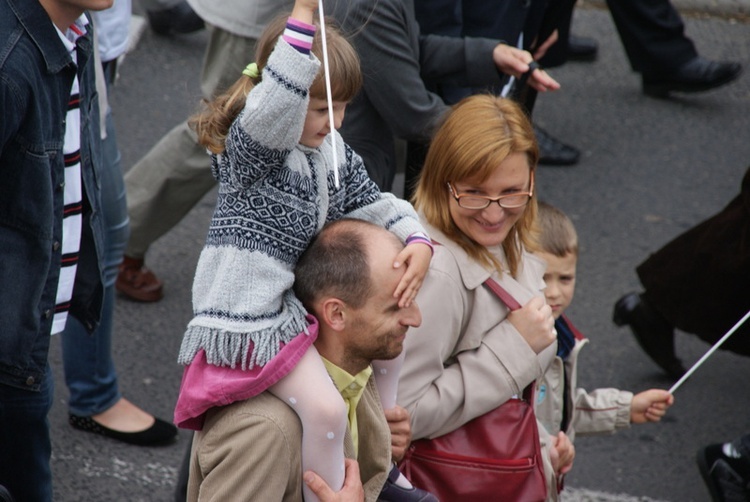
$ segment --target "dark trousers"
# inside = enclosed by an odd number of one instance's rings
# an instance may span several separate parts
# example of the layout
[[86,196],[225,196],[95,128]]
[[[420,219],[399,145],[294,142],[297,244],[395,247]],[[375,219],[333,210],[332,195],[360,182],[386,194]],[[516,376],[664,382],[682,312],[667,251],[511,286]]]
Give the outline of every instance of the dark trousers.
[[[637,268],[638,277],[645,288],[644,298],[675,327],[683,331],[697,335],[706,342],[713,344],[741,318],[750,308],[747,289],[750,282],[750,167],[743,178],[741,193],[720,212],[680,235],[652,255]],[[746,322],[721,348],[750,357],[750,322]]]
[[[523,31],[524,37],[524,48],[531,51],[549,37],[554,30],[559,31],[559,40],[540,62],[545,67],[561,66],[567,59],[567,42],[575,0],[511,0],[500,2],[481,0],[465,0],[461,2],[454,0],[415,0],[415,12],[422,32],[450,36],[468,36],[494,38],[515,45]],[[413,196],[429,145],[409,142],[407,150],[404,196],[407,200]],[[427,82],[428,88],[439,94],[450,105],[474,93],[485,92],[500,93],[501,88],[463,88],[455,86],[444,86]],[[523,105],[530,117],[538,94],[532,88],[517,89],[511,97]]]
[[16,501],[47,502],[52,500],[52,478],[50,466],[51,446],[47,415],[52,405],[53,391],[53,378],[48,364],[39,393],[0,384],[0,484],[8,490]]
[[697,56],[697,52],[692,41],[684,35],[684,25],[679,14],[669,0],[607,0],[607,4],[632,68],[636,71],[648,76],[657,76],[669,73]]

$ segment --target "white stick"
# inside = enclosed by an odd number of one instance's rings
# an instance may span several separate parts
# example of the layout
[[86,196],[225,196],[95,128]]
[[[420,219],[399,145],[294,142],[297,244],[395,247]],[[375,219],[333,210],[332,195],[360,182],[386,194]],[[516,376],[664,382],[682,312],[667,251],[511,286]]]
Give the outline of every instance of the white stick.
[[742,318],[693,365],[669,390],[670,395],[674,392],[703,362],[727,340],[750,316],[750,310]]
[[331,84],[330,77],[330,71],[327,47],[326,36],[325,17],[323,4],[323,0],[319,0],[319,12],[324,69],[329,121],[331,129],[331,142],[333,153],[332,159],[333,161],[335,185],[339,189],[339,177],[337,157],[336,138],[334,116]]

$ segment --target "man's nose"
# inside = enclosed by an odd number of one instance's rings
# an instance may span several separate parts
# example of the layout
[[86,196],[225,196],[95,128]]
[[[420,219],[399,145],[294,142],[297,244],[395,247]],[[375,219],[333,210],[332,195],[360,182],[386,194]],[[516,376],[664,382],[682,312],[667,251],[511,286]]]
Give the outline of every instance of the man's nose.
[[421,325],[422,320],[421,311],[418,306],[416,301],[413,301],[409,307],[403,309],[404,313],[404,317],[402,320],[402,324],[412,327],[417,327]]

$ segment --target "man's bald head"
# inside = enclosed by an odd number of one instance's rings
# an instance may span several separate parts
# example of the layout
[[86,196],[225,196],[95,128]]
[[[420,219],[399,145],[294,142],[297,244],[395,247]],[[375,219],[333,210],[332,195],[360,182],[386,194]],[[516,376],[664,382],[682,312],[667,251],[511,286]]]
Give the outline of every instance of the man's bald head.
[[335,296],[355,308],[360,308],[372,294],[375,287],[371,275],[369,251],[377,240],[386,240],[398,251],[404,247],[395,235],[374,224],[362,220],[352,219],[343,219],[327,224],[313,240],[298,262],[295,271],[294,292],[310,312],[317,300],[325,296]]

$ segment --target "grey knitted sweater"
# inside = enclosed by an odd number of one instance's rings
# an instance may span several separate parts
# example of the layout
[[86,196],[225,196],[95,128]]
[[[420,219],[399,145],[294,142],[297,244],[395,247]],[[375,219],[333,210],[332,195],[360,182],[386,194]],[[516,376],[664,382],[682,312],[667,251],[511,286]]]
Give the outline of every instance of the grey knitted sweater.
[[280,38],[263,72],[262,80],[249,94],[243,111],[231,126],[224,153],[212,157],[212,169],[220,184],[218,198],[205,245],[198,262],[193,288],[194,317],[187,328],[179,355],[179,363],[189,364],[200,348],[205,349],[208,364],[252,369],[256,365],[264,365],[278,353],[280,341],[286,343],[306,330],[305,309],[293,294],[294,268],[299,257],[326,222],[348,217],[370,221],[390,230],[402,240],[416,232],[425,232],[409,203],[379,190],[369,178],[360,157],[337,136],[340,186],[335,188],[330,135],[319,148],[309,148],[299,144],[309,100],[308,90],[321,65],[314,56],[301,54]]

